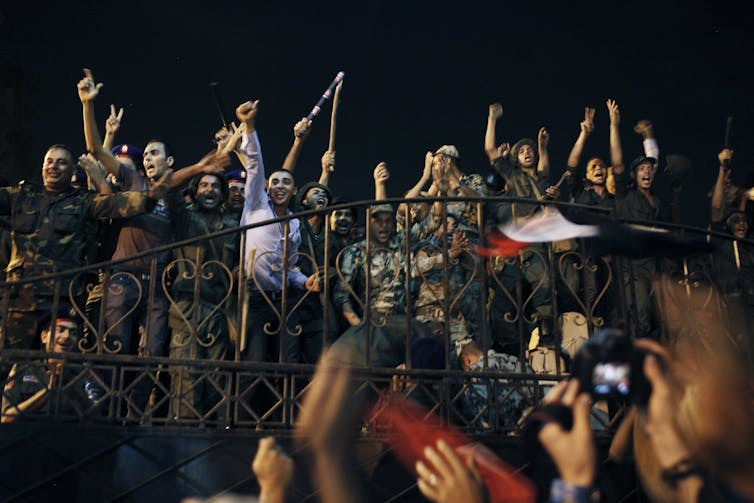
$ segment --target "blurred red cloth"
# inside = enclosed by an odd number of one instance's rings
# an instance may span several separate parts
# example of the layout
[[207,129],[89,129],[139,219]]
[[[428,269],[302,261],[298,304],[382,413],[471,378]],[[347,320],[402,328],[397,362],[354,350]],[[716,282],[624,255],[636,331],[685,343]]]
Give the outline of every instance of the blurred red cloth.
[[417,404],[394,394],[384,394],[371,410],[371,424],[380,432],[386,434],[388,442],[398,458],[413,473],[416,462],[421,459],[427,465],[432,466],[424,457],[423,452],[426,446],[436,446],[437,439],[442,439],[452,447],[466,463],[473,456],[488,488],[491,503],[534,503],[536,499],[536,489],[533,483],[518,473],[498,457],[487,447],[470,439],[452,426],[443,425],[437,416],[425,410]]

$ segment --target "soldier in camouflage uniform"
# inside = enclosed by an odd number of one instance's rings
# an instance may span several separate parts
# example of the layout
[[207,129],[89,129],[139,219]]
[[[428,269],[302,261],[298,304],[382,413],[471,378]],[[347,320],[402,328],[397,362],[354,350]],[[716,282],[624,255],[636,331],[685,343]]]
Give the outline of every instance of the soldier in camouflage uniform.
[[[427,326],[419,321],[412,323],[412,335],[406,335],[405,232],[394,233],[395,225],[394,210],[390,204],[379,204],[372,207],[370,231],[370,257],[366,255],[367,240],[362,241],[346,248],[338,265],[342,277],[335,287],[334,296],[335,307],[341,311],[351,326],[332,346],[350,349],[350,362],[355,365],[394,367],[405,361],[406,342],[413,337],[432,336]],[[377,200],[386,198],[384,184],[390,175],[385,164],[380,162],[374,173]],[[367,308],[371,322],[368,327],[365,320]],[[367,280],[369,288],[369,300],[365,302]],[[369,264],[369,278],[367,278],[367,260]]]
[[[434,153],[428,152],[426,157],[425,170],[431,162],[431,174],[433,182],[427,194],[453,197],[465,197],[469,198],[484,197],[488,195],[484,178],[478,174],[465,174],[459,169],[460,156],[456,147],[452,145],[444,145]],[[460,230],[464,232],[471,245],[479,244],[478,205],[473,201],[457,201],[442,203],[438,201],[433,206],[428,217],[423,220],[414,223],[411,234],[423,239],[434,233],[441,226],[443,218],[443,206],[447,206],[447,212],[458,216],[457,226]]]
[[[236,232],[175,249],[175,259],[167,266],[168,274],[175,277],[171,289],[171,304],[169,316],[169,325],[171,329],[170,357],[176,359],[203,360],[222,360],[226,358],[229,345],[229,327],[224,304],[233,297],[233,269],[239,258],[239,238]],[[234,215],[221,212],[220,205],[228,199],[228,185],[222,176],[207,174],[194,178],[189,184],[188,189],[196,203],[192,209],[176,212],[176,237],[179,241],[236,227],[238,222]],[[190,372],[186,366],[173,366],[171,371],[174,396],[173,415],[183,418],[196,418],[204,414],[213,407],[217,397],[214,386],[206,381],[197,382],[202,373]],[[226,386],[220,378],[217,383],[220,388]],[[198,287],[198,295],[195,299],[195,292]]]
[[[471,383],[465,389],[462,398],[462,409],[466,417],[476,429],[488,429],[494,426],[507,429],[514,428],[527,407],[534,405],[534,391],[532,386],[501,378],[494,382],[489,379],[473,378]],[[487,363],[486,368],[483,351],[475,341],[472,340],[462,346],[459,356],[460,364],[463,370],[469,372],[496,371],[507,373],[535,373],[526,363],[523,371],[519,360],[514,356],[489,350],[487,354]],[[490,397],[490,392],[494,392],[494,396]]]
[[[100,195],[70,187],[70,181],[74,167],[73,155],[67,147],[53,144],[46,152],[42,168],[43,187],[23,182],[16,187],[0,188],[0,215],[9,215],[12,244],[11,260],[7,268],[7,279],[13,281],[68,270],[86,265],[85,255],[91,244],[90,224],[94,219],[125,218],[140,214],[152,208],[165,192],[167,174],[149,191]],[[71,277],[56,280],[15,285],[3,293],[9,297],[9,310],[6,322],[5,347],[25,349],[33,348],[38,330],[36,322],[45,311],[51,309],[56,291],[63,299],[67,299]],[[84,292],[74,291],[76,298]],[[77,298],[78,303],[83,306],[83,299]]]
[[[444,145],[435,152],[427,152],[425,159],[425,178],[429,170],[433,181],[429,194],[452,197],[468,197],[469,201],[434,202],[428,216],[412,225],[412,243],[417,243],[417,239],[435,241],[438,245],[442,236],[448,236],[448,241],[452,242],[452,232],[446,235],[444,231],[446,215],[452,215],[457,229],[463,233],[464,248],[479,245],[479,205],[472,199],[488,195],[486,184],[482,176],[478,174],[465,175],[459,168],[460,157],[457,148],[452,145]],[[451,327],[452,339],[469,336],[478,337],[481,332],[480,285],[478,281],[472,281],[464,287],[467,281],[474,276],[478,279],[480,263],[478,258],[469,254],[463,254],[463,274],[457,267],[451,268],[451,282],[458,281],[463,283],[450,287],[457,293],[464,289],[464,297],[457,306],[463,314],[463,331],[458,323],[458,312],[453,314]],[[441,265],[433,281],[438,285],[442,284]],[[419,317],[430,319],[434,316],[422,312]],[[440,319],[444,319],[443,313],[435,313]],[[433,253],[437,261],[437,248]],[[449,299],[452,303],[455,294]],[[419,301],[417,308],[424,302]],[[421,307],[424,312],[428,308]]]
[[[447,219],[447,225],[439,228],[430,238],[421,241],[414,249],[414,256],[412,262],[412,277],[419,283],[415,306],[416,319],[430,324],[438,334],[445,331],[445,308],[446,298],[452,314],[449,318],[451,342],[469,337],[469,320],[474,321],[479,314],[479,298],[468,294],[469,287],[474,283],[475,258],[468,252],[468,242],[464,232],[457,229],[458,216],[449,212]],[[444,292],[445,260],[444,241],[447,241],[447,251],[448,293]]]

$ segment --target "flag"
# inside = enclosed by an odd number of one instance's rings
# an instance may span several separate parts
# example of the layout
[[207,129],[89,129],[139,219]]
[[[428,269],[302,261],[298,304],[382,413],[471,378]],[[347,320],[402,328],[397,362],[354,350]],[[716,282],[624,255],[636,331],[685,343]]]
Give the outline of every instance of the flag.
[[488,247],[478,247],[477,253],[482,256],[513,256],[526,247],[535,243],[545,243],[569,239],[584,239],[589,241],[591,255],[618,255],[631,258],[680,256],[698,253],[710,253],[715,248],[703,238],[678,234],[664,229],[619,222],[593,213],[583,212],[575,213],[567,218],[557,209],[552,208],[521,221],[512,222],[499,226],[497,231],[487,235]]

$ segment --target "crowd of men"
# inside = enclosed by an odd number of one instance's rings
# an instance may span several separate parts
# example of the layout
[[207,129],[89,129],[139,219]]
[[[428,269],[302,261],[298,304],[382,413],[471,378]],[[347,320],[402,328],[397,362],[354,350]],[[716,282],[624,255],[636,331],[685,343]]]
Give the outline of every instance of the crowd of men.
[[[554,201],[573,202],[617,218],[648,223],[662,221],[660,200],[653,189],[660,157],[651,122],[641,119],[634,128],[642,142],[640,154],[629,163],[624,162],[619,104],[608,99],[606,107],[610,131],[609,161],[596,157],[583,162],[582,154],[595,125],[595,109],[587,108],[564,172],[554,174],[548,152],[549,132],[543,127],[534,138],[498,143],[496,128],[504,113],[501,104],[490,105],[483,145],[491,166],[479,172],[464,172],[458,147],[448,144],[428,152],[417,184],[400,196],[417,201],[394,206],[387,201],[388,164],[380,163],[374,170],[375,204],[366,209],[365,226],[358,226],[361,208],[329,207],[347,201],[335,197],[328,184],[335,171],[335,151],[324,152],[320,179],[304,183],[295,179],[295,167],[312,125],[305,117],[293,125],[294,141],[284,161],[266,170],[257,129],[260,101],[241,103],[235,111],[239,124],[216,132],[217,149],[194,164],[178,169],[170,145],[162,139],[149,140],[143,150],[130,144],[113,145],[123,114],[111,106],[104,140],[95,121],[95,104],[101,88],[89,70],[78,84],[87,153],[78,158],[64,145],[52,145],[44,155],[41,186],[26,182],[0,189],[0,213],[5,216],[6,281],[15,282],[112,260],[112,264],[93,274],[10,284],[3,292],[8,308],[2,319],[4,348],[66,350],[205,360],[237,359],[256,362],[317,363],[325,346],[341,347],[353,365],[393,367],[530,370],[520,359],[533,332],[542,347],[552,346],[562,333],[562,313],[577,312],[593,327],[615,325],[627,314],[632,335],[658,338],[660,328],[652,283],[667,267],[657,258],[631,258],[616,263],[574,240],[528,246],[513,257],[481,258],[474,250],[501,224],[552,211]],[[731,185],[731,149],[719,153],[720,172],[711,197],[711,228],[732,237],[720,238],[716,254],[683,263],[685,274],[714,278],[726,298],[754,305],[754,253],[745,240],[748,234],[747,193]],[[177,417],[210,407],[213,385],[198,382],[191,367],[176,365],[170,369]],[[58,307],[74,314],[58,317],[68,323],[76,318],[80,335],[57,344],[49,316]],[[129,408],[146,411],[154,382],[143,378],[130,387]],[[18,413],[22,399],[3,406],[4,419]],[[468,390],[469,403],[488,401],[483,391]],[[243,169],[229,172],[230,154],[238,157]],[[516,416],[526,401],[523,392],[516,394]],[[665,171],[678,178],[683,176],[667,165]],[[247,226],[244,236],[232,231]]]

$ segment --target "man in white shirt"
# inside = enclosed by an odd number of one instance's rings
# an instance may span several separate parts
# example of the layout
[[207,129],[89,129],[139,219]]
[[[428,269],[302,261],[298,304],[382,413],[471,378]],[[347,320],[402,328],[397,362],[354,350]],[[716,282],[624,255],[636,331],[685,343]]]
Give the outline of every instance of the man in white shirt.
[[[244,360],[257,361],[275,360],[295,363],[299,361],[299,342],[296,336],[300,330],[297,321],[296,312],[290,313],[292,306],[291,300],[297,298],[288,288],[304,289],[314,292],[319,290],[317,275],[306,277],[296,266],[297,254],[301,241],[300,222],[297,218],[284,221],[247,229],[244,251],[244,262],[248,280],[249,298],[245,340],[241,345],[241,355]],[[291,173],[282,169],[271,172],[265,184],[265,173],[259,140],[254,126],[259,101],[242,103],[235,111],[245,130],[239,151],[247,158],[246,173],[245,201],[241,221],[242,226],[286,217],[291,214],[289,204],[295,192],[295,181]],[[284,348],[281,355],[276,349],[280,347]],[[285,323],[280,322],[285,314]],[[286,313],[281,309],[284,304]]]

